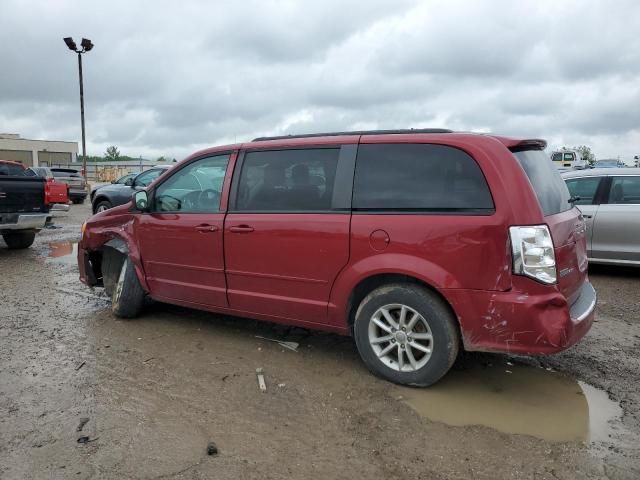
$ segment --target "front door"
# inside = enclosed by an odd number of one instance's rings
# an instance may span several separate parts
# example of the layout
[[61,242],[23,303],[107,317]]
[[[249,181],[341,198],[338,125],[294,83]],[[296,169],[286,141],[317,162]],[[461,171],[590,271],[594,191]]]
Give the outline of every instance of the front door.
[[587,233],[587,249],[588,257],[592,259],[593,238],[594,222],[598,213],[599,205],[599,192],[603,177],[595,176],[585,176],[587,177],[570,178],[566,179],[566,183],[572,197],[577,198],[575,204],[582,213],[586,225]]
[[[225,222],[224,242],[229,304],[234,310],[313,323],[326,323],[330,291],[335,278],[348,261],[350,213],[347,208],[350,198],[340,194],[342,188],[335,189],[337,168],[341,150],[338,145],[331,148],[313,148],[246,152],[234,180],[234,200]],[[348,151],[355,153],[355,148]]]
[[227,307],[223,251],[223,231],[224,213],[220,207],[224,181],[230,154],[225,154],[198,159],[177,170],[153,190],[150,213],[140,215],[137,227],[141,256],[151,294],[155,298],[186,303],[203,307]]
[[600,205],[594,224],[593,243],[593,257],[613,261],[624,261],[640,263],[640,248],[639,244],[640,234],[640,176],[629,175],[612,177],[607,202]]

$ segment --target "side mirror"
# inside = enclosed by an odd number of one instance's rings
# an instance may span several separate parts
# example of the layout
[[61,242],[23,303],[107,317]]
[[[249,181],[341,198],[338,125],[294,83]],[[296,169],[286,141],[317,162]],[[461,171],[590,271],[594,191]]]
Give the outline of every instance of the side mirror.
[[147,192],[144,189],[133,194],[133,201],[135,209],[143,212],[148,211],[149,204]]
[[125,186],[133,186],[134,184],[134,179],[132,178],[130,178],[125,181]]

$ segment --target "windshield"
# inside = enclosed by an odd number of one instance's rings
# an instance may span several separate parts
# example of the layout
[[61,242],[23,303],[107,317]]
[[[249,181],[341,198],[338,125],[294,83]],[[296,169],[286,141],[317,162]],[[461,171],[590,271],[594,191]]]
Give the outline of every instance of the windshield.
[[553,163],[549,161],[549,157],[541,150],[525,150],[512,153],[519,162],[526,174],[535,192],[544,215],[549,216],[569,210],[573,207],[569,202],[570,195],[566,185]]

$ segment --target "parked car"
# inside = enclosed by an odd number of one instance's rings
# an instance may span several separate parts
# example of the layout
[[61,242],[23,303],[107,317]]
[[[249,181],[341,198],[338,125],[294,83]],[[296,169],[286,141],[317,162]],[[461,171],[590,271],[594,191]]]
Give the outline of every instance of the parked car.
[[82,204],[88,195],[87,189],[89,188],[86,180],[80,172],[74,169],[64,168],[50,168],[56,180],[65,183],[69,186],[69,197],[74,204]]
[[595,168],[625,168],[626,164],[620,160],[614,159],[602,159],[604,160],[599,160],[595,162],[594,167]]
[[588,279],[585,228],[580,211],[570,203],[567,187],[544,151],[546,141],[434,130],[403,130],[262,138],[245,144],[216,147],[194,153],[147,188],[136,191],[132,202],[94,215],[84,225],[78,252],[80,279],[88,285],[104,285],[116,317],[135,317],[142,310],[144,297],[200,309],[353,335],[362,359],[373,373],[396,383],[420,386],[433,384],[449,370],[460,349],[544,355],[566,349],[581,339],[593,323],[596,294]]
[[24,175],[29,176],[37,176],[45,179],[45,203],[51,206],[56,205],[55,209],[60,209],[59,205],[68,205],[70,200],[69,195],[69,186],[65,183],[56,180],[49,167],[29,167],[24,171]]
[[583,214],[587,227],[587,250],[590,263],[613,264],[635,266],[640,266],[640,168],[629,168],[621,169],[601,168],[585,171],[564,173],[563,177],[576,204]]
[[116,206],[124,204],[130,201],[132,193],[148,186],[163,173],[172,167],[164,165],[158,166],[137,174],[125,179],[124,183],[116,183],[103,186],[94,192],[91,199],[93,212],[98,213]]
[[22,164],[15,162],[0,160],[0,233],[9,249],[21,249],[30,247],[34,241],[36,233],[45,226],[50,217],[49,208],[45,201],[45,178],[24,175],[25,168]]
[[[129,179],[133,179],[137,176],[139,172],[134,173],[129,173],[120,177],[117,179],[110,182],[110,184],[118,184],[121,185],[125,184]],[[107,185],[102,185],[94,186],[91,191],[89,195],[90,200],[93,205],[93,200],[97,191],[102,188],[109,185],[109,184],[105,184]]]

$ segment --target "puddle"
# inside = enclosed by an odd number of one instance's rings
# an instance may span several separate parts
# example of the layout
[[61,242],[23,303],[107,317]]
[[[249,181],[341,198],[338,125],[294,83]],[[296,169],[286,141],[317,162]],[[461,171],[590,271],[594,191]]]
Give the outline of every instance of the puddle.
[[609,399],[606,393],[591,386],[557,373],[523,365],[503,365],[487,367],[476,366],[463,370],[452,370],[436,385],[426,389],[399,388],[402,399],[418,413],[428,419],[456,426],[484,425],[506,433],[531,435],[552,442],[579,441],[607,441],[612,430],[610,421],[622,415],[621,406]]
[[77,242],[65,241],[61,241],[57,242],[50,242],[48,245],[49,249],[47,257],[58,263],[73,264],[77,264]]

